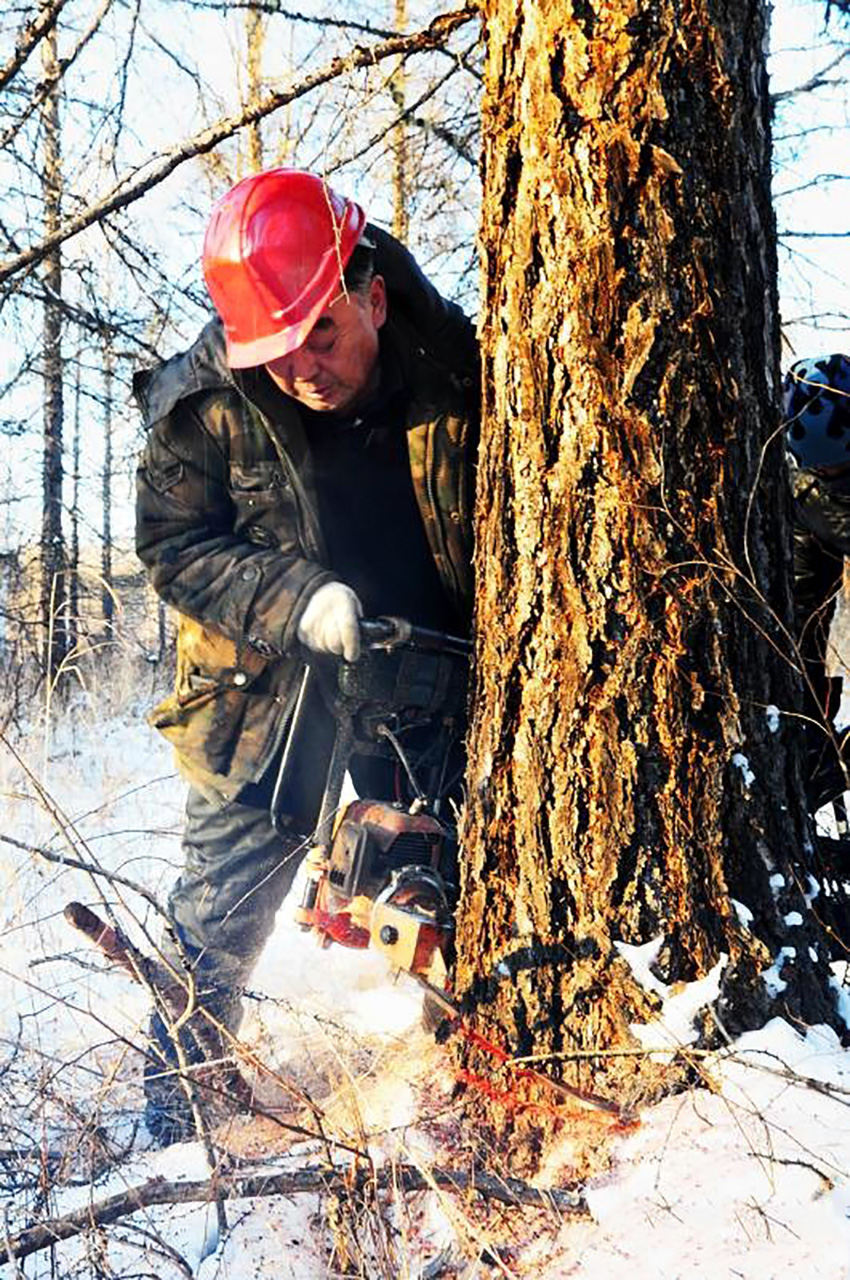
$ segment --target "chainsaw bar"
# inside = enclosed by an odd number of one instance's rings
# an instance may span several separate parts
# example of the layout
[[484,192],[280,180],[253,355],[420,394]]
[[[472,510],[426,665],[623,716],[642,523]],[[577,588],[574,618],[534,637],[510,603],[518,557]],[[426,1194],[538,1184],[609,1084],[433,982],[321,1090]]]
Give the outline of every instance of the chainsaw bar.
[[631,1117],[616,1103],[599,1095],[585,1091],[561,1081],[556,1081],[542,1072],[519,1063],[515,1064],[509,1052],[494,1043],[465,1023],[460,1006],[446,990],[437,987],[422,976],[415,973],[411,975],[419,985],[447,1014],[452,1023],[451,1032],[458,1034],[484,1052],[495,1058],[502,1064],[513,1069],[521,1077],[532,1080],[565,1097],[578,1102],[587,1107],[607,1113],[627,1124]]

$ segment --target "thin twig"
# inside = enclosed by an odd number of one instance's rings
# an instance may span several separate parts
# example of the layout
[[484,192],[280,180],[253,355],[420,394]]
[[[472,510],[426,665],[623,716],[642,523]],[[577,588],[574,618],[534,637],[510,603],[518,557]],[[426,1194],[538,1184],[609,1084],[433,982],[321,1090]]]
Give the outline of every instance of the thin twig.
[[0,842],[39,857],[47,861],[70,869],[81,870],[93,876],[100,876],[110,882],[132,891],[143,897],[160,915],[164,914],[161,906],[154,894],[142,884],[112,871],[88,863],[64,853],[48,850],[40,846],[33,845],[5,834],[0,834]]
[[821,87],[834,85],[841,82],[826,78],[830,72],[844,60],[850,53],[850,49],[844,48],[835,57],[806,81],[794,87],[771,94],[771,99],[774,104],[804,93],[810,92]]
[[101,0],[101,7],[91,20],[88,28],[79,39],[69,55],[55,63],[50,72],[43,77],[29,102],[18,117],[9,126],[0,138],[0,150],[5,149],[18,133],[26,122],[41,105],[76,60],[99,29],[106,14],[115,0]]

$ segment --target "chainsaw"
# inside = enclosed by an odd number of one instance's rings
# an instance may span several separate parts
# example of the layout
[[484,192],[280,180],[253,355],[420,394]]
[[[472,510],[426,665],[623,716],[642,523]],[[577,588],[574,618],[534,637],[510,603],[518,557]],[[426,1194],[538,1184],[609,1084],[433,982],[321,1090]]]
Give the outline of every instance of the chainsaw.
[[[400,618],[361,620],[362,654],[357,663],[306,664],[284,746],[271,807],[274,822],[310,686],[318,678],[336,727],[314,839],[304,862],[305,888],[295,921],[324,947],[335,943],[354,948],[372,948],[382,953],[395,970],[407,972],[434,990],[444,990],[454,942],[453,919],[457,896],[457,833],[451,799],[460,795],[469,641],[441,632],[415,626]],[[360,798],[340,804],[348,763],[354,755],[379,756],[396,763],[394,799]]]

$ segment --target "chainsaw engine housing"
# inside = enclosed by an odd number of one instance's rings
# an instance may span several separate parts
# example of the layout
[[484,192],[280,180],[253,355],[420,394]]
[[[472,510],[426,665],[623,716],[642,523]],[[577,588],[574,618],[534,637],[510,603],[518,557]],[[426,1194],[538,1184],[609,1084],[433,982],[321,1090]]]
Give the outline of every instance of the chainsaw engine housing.
[[337,820],[329,849],[317,848],[307,860],[308,872],[316,883],[311,905],[298,911],[299,922],[319,935],[320,940],[361,948],[372,946],[383,952],[395,967],[442,982],[453,937],[457,852],[454,831],[432,815],[412,814],[388,802],[364,799],[351,802]]
[[331,844],[327,873],[330,886],[337,894],[350,899],[363,895],[374,900],[386,886],[393,873],[411,865],[427,867],[440,873],[445,881],[453,880],[456,864],[456,848],[453,835],[438,819],[428,815],[410,814],[389,803],[372,800],[357,800],[348,805],[336,827]]

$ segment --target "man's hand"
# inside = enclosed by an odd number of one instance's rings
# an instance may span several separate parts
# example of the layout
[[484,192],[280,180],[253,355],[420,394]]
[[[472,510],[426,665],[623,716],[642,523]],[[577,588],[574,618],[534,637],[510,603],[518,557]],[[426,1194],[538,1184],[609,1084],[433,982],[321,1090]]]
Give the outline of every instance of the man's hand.
[[356,594],[352,589],[340,582],[332,582],[321,586],[312,596],[298,624],[297,633],[299,641],[312,651],[342,656],[348,663],[358,660],[361,646],[359,620],[362,615],[362,607]]

